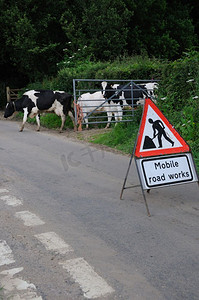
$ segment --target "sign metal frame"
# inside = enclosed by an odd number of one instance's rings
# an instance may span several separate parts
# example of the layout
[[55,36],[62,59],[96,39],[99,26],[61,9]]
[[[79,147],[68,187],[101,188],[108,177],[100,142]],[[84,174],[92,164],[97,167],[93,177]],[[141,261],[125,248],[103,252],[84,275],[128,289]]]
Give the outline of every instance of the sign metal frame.
[[[145,103],[138,133],[137,137],[127,170],[124,180],[120,195],[120,199],[122,199],[124,189],[133,188],[139,185],[126,187],[126,183],[130,169],[133,158],[135,159],[135,163],[137,171],[143,196],[148,216],[151,216],[150,213],[145,194],[145,189],[149,193],[151,189],[156,188],[188,183],[195,182],[199,183],[199,179],[194,160],[189,145],[185,141],[169,122],[166,118],[153,102],[153,101],[149,99],[145,99]],[[143,137],[144,128],[146,121],[147,108],[149,104],[156,110],[162,119],[173,132],[182,145],[182,147],[175,148],[159,149],[152,151],[141,152],[140,150],[141,140]],[[167,182],[149,185],[147,181],[146,166],[143,165],[152,162],[152,164],[156,161],[162,161],[165,165],[166,169],[166,160],[169,160],[171,170],[176,168],[178,173],[174,173],[173,178],[175,180],[168,180],[168,176],[164,175],[166,181],[167,176]],[[180,177],[180,173],[182,178],[175,178],[176,176]],[[184,162],[180,161],[184,159],[185,158]],[[184,171],[183,168],[188,168]],[[152,177],[151,182],[154,181]],[[159,180],[161,181],[161,177]]]

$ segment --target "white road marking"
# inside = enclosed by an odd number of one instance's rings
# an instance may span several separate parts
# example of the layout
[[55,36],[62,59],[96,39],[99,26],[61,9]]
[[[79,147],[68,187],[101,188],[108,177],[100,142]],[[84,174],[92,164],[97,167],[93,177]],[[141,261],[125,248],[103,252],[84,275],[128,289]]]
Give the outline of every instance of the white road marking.
[[0,189],[0,193],[7,193],[10,192],[6,189]]
[[3,196],[1,196],[0,199],[4,201],[5,201],[6,204],[12,206],[14,206],[15,207],[23,204],[22,201],[13,196],[7,195]]
[[24,300],[31,299],[38,300],[42,300],[42,297],[38,297],[36,293],[36,288],[34,284],[26,282],[26,281],[20,278],[13,277],[24,269],[22,268],[13,268],[15,269],[6,270],[1,272],[0,274],[0,278],[1,286],[3,287],[3,291],[6,296],[6,299],[19,300]]
[[52,250],[56,252],[56,253],[65,254],[68,252],[73,251],[72,247],[70,245],[66,244],[64,240],[59,237],[55,232],[45,232],[47,233],[37,234],[36,233],[35,237],[40,240],[40,242],[44,244],[45,248],[48,250]]
[[15,216],[18,218],[23,220],[24,221],[24,225],[27,226],[36,226],[45,224],[45,222],[44,222],[38,217],[34,214],[28,211],[22,211],[20,212],[16,212]]
[[[58,263],[70,274],[76,283],[77,282],[84,293],[84,298],[93,299],[103,297],[114,292],[113,288],[107,284],[105,280],[95,272],[93,268],[82,258],[77,258]],[[3,292],[14,300],[25,300],[29,299],[42,300],[42,297],[38,297],[35,291],[36,289],[35,285],[27,282],[20,278],[14,278],[14,275],[22,271],[24,268],[14,268],[16,269],[7,270],[0,273],[0,286],[3,286]],[[34,235],[45,247],[47,250],[56,251],[54,253],[65,254],[71,251],[74,251],[71,246],[66,243],[54,232],[48,232]],[[15,212],[15,216],[23,221],[25,226],[36,226],[46,224],[38,216],[28,211]],[[12,253],[12,251],[5,241],[0,240],[0,266],[13,263],[15,262]],[[7,205],[15,206],[22,205],[22,201],[13,196],[6,195],[0,197]],[[10,191],[4,189],[0,189],[0,193],[5,193]]]
[[2,240],[0,240],[0,266],[5,265],[7,265],[15,262],[12,252],[12,251],[8,245],[7,245],[6,241]]
[[64,262],[58,263],[63,266],[63,268],[67,270],[73,278],[80,286],[84,293],[84,296],[89,299],[92,299],[105,296],[106,295],[114,292],[113,288],[107,284],[105,280],[97,274],[94,270],[84,259],[85,258],[74,258],[76,259],[67,260]]

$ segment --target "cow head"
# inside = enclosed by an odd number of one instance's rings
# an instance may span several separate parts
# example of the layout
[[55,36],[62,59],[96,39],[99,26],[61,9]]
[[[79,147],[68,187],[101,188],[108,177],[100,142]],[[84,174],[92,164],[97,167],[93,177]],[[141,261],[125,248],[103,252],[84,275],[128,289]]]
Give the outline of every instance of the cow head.
[[107,83],[108,82],[104,81],[101,83],[102,87],[102,93],[104,97],[104,95],[106,90],[107,84]]
[[[110,99],[108,98],[112,97],[112,99],[119,99],[119,97],[116,92],[117,89],[112,87],[112,85],[111,85],[106,82],[102,82],[102,86],[103,90],[102,93],[105,99]],[[115,95],[114,96],[114,97],[111,96]]]
[[10,101],[12,102],[7,103],[6,108],[4,114],[4,118],[7,118],[11,116],[15,111],[15,106],[14,102]]
[[146,82],[145,87],[148,93],[149,94],[154,98],[155,97],[155,93],[158,88],[158,83],[156,82],[149,82],[151,83],[147,83]]

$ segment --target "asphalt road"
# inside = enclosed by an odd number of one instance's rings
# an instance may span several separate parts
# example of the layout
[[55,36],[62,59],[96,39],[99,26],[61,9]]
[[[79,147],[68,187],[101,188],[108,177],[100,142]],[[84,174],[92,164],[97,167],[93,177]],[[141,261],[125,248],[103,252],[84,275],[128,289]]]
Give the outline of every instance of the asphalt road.
[[[155,189],[146,195],[151,217],[147,216],[146,210],[140,186],[124,190],[123,200],[118,199],[129,162],[129,157],[104,151],[86,144],[75,142],[58,133],[38,132],[25,128],[24,132],[18,132],[18,124],[12,121],[0,121],[0,281],[4,297],[15,299],[80,300],[87,299],[160,300],[199,299],[199,189],[197,183]],[[128,178],[128,185],[139,185],[139,180],[133,163]]]

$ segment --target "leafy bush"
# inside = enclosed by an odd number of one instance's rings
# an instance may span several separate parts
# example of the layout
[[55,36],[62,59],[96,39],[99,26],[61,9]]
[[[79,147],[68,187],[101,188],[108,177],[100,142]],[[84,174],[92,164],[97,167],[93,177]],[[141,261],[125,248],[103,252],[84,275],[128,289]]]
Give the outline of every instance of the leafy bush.
[[180,59],[168,64],[163,68],[162,79],[160,83],[159,96],[158,102],[159,106],[165,115],[169,120],[176,128],[186,141],[191,142],[199,139],[199,70],[199,52],[193,51],[194,52],[187,53]]
[[25,92],[25,90],[38,89],[44,89],[59,90],[63,90],[63,87],[60,85],[58,80],[57,77],[53,78],[46,78],[48,77],[44,78],[42,82],[37,82],[31,83],[27,85],[23,92]]
[[[132,153],[134,142],[135,142],[138,130],[142,112],[142,108],[138,108],[135,112],[132,122],[124,122],[120,123],[115,126],[114,127],[112,131],[102,134],[92,138],[91,142],[99,144],[103,144],[117,149],[122,151],[126,153]],[[122,119],[125,120],[125,118]]]
[[[26,89],[45,89],[64,90],[70,93],[73,93],[73,79],[129,79],[141,79],[145,80],[152,79],[156,80],[161,78],[162,69],[165,64],[161,61],[154,58],[150,58],[146,56],[141,56],[127,57],[123,56],[125,57],[118,58],[113,62],[91,61],[90,57],[85,58],[84,61],[80,60],[74,61],[67,66],[66,66],[65,62],[66,57],[59,65],[60,69],[56,78],[46,78],[41,82],[32,83],[27,86]],[[84,88],[84,83],[80,81],[78,88]],[[90,88],[95,87],[90,84]]]
[[116,59],[114,62],[109,64],[106,68],[102,69],[99,70],[96,75],[96,78],[119,79],[134,79],[132,80],[139,79],[156,79],[160,78],[161,72],[162,64],[159,60],[150,58],[146,56],[134,56],[132,57],[124,57]]
[[[167,63],[163,65],[161,80],[159,90],[160,88],[159,94],[160,93],[162,97],[167,97],[166,101],[170,109],[180,110],[187,105],[187,101],[192,97],[192,99],[198,99],[199,91],[199,52],[193,50],[192,52],[184,54],[184,56],[176,61]],[[165,104],[161,103],[163,106]]]
[[[95,79],[99,69],[102,69],[107,66],[108,63],[98,62],[85,61],[84,63],[80,63],[73,67],[61,69],[58,73],[58,78],[59,86],[60,84],[63,88],[63,89],[72,93],[73,89],[73,79]],[[77,87],[80,88],[80,87],[81,86]]]

